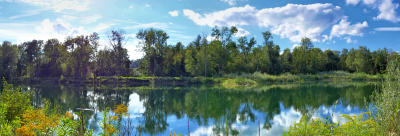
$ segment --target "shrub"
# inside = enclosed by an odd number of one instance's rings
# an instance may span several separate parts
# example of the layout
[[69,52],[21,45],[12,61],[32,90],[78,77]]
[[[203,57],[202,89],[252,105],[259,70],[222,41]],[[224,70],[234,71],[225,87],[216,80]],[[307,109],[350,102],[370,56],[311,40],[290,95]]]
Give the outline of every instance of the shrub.
[[[300,136],[311,135],[309,136],[316,135],[330,136],[337,135],[361,136],[366,135],[380,135],[379,130],[377,124],[373,119],[372,114],[368,112],[369,113],[364,113],[357,116],[352,116],[344,114],[340,117],[343,117],[348,121],[343,124],[335,123],[328,119],[322,120],[319,118],[308,121],[309,116],[303,116],[298,123],[295,123],[294,126],[290,127],[288,131],[283,135],[289,135]],[[363,118],[366,116],[368,118]]]
[[389,135],[400,135],[400,66],[399,61],[390,61],[387,69],[388,73],[386,79],[387,80],[383,83],[381,91],[376,91],[374,96],[375,100],[374,104],[377,108],[376,113],[376,119],[378,123],[385,132]]

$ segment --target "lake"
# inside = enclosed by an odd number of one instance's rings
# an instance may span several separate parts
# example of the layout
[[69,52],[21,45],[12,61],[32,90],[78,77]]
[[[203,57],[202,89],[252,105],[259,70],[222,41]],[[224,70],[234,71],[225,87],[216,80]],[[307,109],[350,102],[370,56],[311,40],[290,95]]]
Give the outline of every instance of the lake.
[[102,131],[99,126],[105,109],[122,103],[128,106],[129,116],[124,118],[121,123],[121,132],[125,135],[138,135],[139,127],[143,135],[158,135],[165,136],[175,132],[178,134],[195,136],[221,135],[227,132],[231,135],[255,136],[259,135],[280,135],[304,115],[314,118],[322,118],[337,122],[343,122],[342,114],[356,115],[367,111],[365,107],[370,106],[368,100],[373,92],[379,85],[375,83],[366,83],[354,82],[346,83],[325,82],[321,83],[283,84],[264,85],[258,87],[243,89],[228,89],[212,86],[141,86],[137,87],[127,86],[118,87],[114,86],[101,86],[95,87],[88,85],[20,85],[24,88],[34,91],[32,102],[36,105],[47,100],[56,105],[60,105],[58,109],[62,111],[79,112],[81,108],[85,109],[83,113],[88,127],[96,132]]

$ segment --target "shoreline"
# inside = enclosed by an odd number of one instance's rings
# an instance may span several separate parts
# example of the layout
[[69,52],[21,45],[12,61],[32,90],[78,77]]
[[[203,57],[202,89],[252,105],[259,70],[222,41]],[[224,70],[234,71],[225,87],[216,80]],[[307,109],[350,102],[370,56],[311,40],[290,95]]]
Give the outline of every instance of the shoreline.
[[350,73],[338,71],[339,72],[331,72],[312,74],[297,74],[299,75],[291,74],[271,75],[259,73],[248,74],[234,75],[226,75],[218,77],[120,77],[114,76],[102,77],[90,78],[86,79],[66,78],[61,79],[56,77],[52,78],[47,77],[45,78],[30,78],[24,77],[14,78],[13,83],[36,84],[60,84],[64,85],[71,84],[80,84],[107,85],[127,85],[134,86],[163,85],[181,86],[186,85],[214,85],[221,86],[226,88],[245,87],[254,87],[259,85],[275,83],[298,83],[320,81],[324,82],[343,81],[361,81],[359,82],[369,81],[367,82],[383,81],[387,75],[383,74],[371,75],[363,73]]

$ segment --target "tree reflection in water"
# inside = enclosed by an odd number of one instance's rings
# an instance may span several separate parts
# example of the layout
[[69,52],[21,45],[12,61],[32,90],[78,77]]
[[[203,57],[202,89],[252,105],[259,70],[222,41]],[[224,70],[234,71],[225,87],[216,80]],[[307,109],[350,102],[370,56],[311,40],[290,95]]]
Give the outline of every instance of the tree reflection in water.
[[[90,86],[34,85],[22,85],[22,87],[29,88],[34,92],[32,103],[41,103],[45,98],[56,105],[61,105],[60,111],[64,112],[68,111],[77,112],[79,107],[93,109],[93,111],[84,112],[85,118],[89,128],[99,131],[98,123],[101,119],[102,113],[107,107],[114,107],[114,105],[123,104],[130,106],[129,109],[132,118],[123,120],[121,125],[129,123],[131,128],[136,128],[135,133],[140,125],[142,132],[149,135],[168,135],[171,130],[181,134],[187,134],[187,120],[189,119],[191,133],[197,130],[204,129],[213,134],[224,134],[228,132],[232,135],[247,133],[258,133],[258,121],[261,121],[261,129],[266,132],[273,127],[275,118],[284,115],[282,112],[297,112],[301,115],[307,114],[312,115],[323,115],[330,116],[333,114],[325,114],[320,108],[334,108],[341,107],[345,109],[349,107],[353,109],[357,108],[361,110],[352,112],[362,112],[364,105],[369,102],[364,101],[378,85],[374,83],[308,83],[306,84],[270,85],[248,89],[243,89],[227,90],[222,88],[202,86],[184,87],[157,87],[150,89],[143,87],[109,87],[103,86],[94,88]],[[133,110],[132,103],[139,103],[145,110]],[[242,129],[248,127],[257,132],[248,132]],[[131,94],[135,94],[140,99],[130,99]]]

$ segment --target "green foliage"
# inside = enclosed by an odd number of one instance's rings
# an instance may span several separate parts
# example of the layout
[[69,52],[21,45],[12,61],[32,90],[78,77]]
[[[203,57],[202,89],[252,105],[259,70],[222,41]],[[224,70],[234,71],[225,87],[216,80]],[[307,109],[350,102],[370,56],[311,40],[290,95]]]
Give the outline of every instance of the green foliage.
[[2,88],[0,94],[0,135],[62,135],[66,136],[73,135],[78,135],[93,136],[93,130],[86,130],[82,133],[80,133],[80,129],[83,125],[78,122],[82,122],[82,118],[77,119],[79,120],[74,120],[72,113],[67,112],[64,117],[60,117],[58,113],[57,106],[52,105],[46,101],[43,103],[38,103],[38,105],[44,104],[44,107],[38,108],[33,107],[30,99],[32,95],[29,91],[22,91],[19,89],[15,89],[3,79],[2,84]]
[[389,135],[400,135],[400,90],[400,62],[398,58],[396,58],[389,62],[388,69],[388,74],[386,78],[386,81],[383,83],[381,91],[377,91],[374,97],[375,101],[374,103],[377,109],[376,115],[376,119],[377,123],[381,126],[384,132]]
[[352,116],[344,114],[340,117],[346,118],[346,122],[342,122],[336,123],[328,119],[322,120],[319,118],[315,119],[311,119],[309,122],[309,117],[306,115],[302,116],[299,122],[290,127],[289,129],[284,135],[304,136],[321,135],[327,136],[340,135],[363,136],[365,135],[370,136],[375,135],[379,135],[381,134],[377,124],[372,117],[371,113],[364,113],[357,116]]
[[257,85],[258,84],[254,81],[250,79],[242,78],[235,78],[233,79],[227,79],[222,82],[222,86],[226,88],[230,88],[245,87],[253,87]]
[[0,135],[12,135],[13,133],[13,128],[12,123],[8,121],[6,117],[7,111],[7,105],[2,103],[0,103]]
[[7,105],[6,107],[7,109],[5,115],[6,120],[9,122],[11,122],[16,119],[21,117],[22,113],[26,110],[32,108],[31,106],[31,102],[30,100],[31,96],[30,92],[24,92],[19,89],[14,90],[12,85],[7,84],[7,82],[5,81],[3,81],[3,89],[0,96],[0,103],[3,104]]
[[0,46],[0,75],[11,81],[18,76],[30,79],[43,78],[65,79],[94,79],[99,76],[193,76],[216,77],[231,74],[253,73],[258,72],[274,75],[285,73],[300,74],[313,74],[322,72],[342,70],[342,71],[372,74],[385,74],[389,60],[399,54],[395,52],[390,52],[386,49],[379,49],[371,52],[368,48],[361,46],[357,49],[344,49],[340,52],[332,50],[322,50],[314,46],[310,38],[302,38],[300,46],[295,47],[292,51],[286,48],[281,54],[281,48],[273,42],[271,33],[267,31],[262,33],[263,42],[257,45],[255,38],[242,37],[235,39],[234,35],[239,31],[236,27],[214,27],[211,33],[212,40],[208,41],[206,35],[196,37],[194,41],[186,46],[179,42],[175,45],[168,45],[167,41],[169,37],[165,31],[151,28],[139,31],[135,36],[142,41],[136,46],[140,47],[145,54],[143,58],[135,61],[134,65],[130,66],[131,62],[129,59],[127,49],[123,47],[127,40],[124,30],[113,30],[108,33],[109,44],[111,48],[106,48],[98,50],[100,38],[97,33],[72,37],[68,37],[65,41],[61,42],[55,39],[50,39],[46,41],[38,40],[27,41],[19,45],[14,45],[6,41]]

